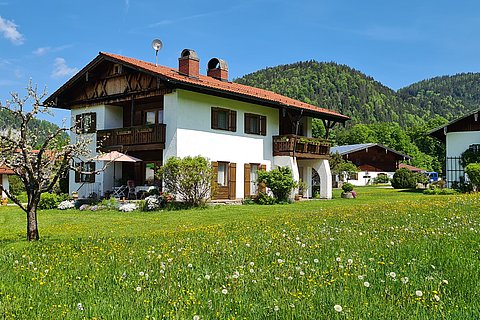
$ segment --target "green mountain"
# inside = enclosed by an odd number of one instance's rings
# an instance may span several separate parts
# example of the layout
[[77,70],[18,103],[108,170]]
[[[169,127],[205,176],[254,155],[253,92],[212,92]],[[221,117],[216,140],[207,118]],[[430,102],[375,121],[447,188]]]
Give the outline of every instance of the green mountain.
[[443,76],[421,81],[398,90],[398,95],[405,101],[416,106],[420,109],[427,115],[439,115],[449,120],[451,120],[480,107],[480,73],[463,73],[450,76]]
[[413,112],[405,112],[415,108],[406,103],[395,91],[385,86],[359,71],[344,65],[340,65],[333,62],[326,63],[314,61],[305,61],[263,69],[234,80],[236,82],[273,91],[302,101],[337,111],[351,117],[352,121],[347,122],[349,126],[360,123],[368,124],[379,122],[396,122],[404,126],[410,125],[421,122],[422,114],[418,115]]
[[[36,145],[42,144],[45,140],[51,133],[56,131],[60,127],[50,122],[45,120],[33,119],[30,123],[29,130],[36,133],[37,136]],[[14,117],[14,115],[6,110],[0,110],[0,129],[16,128],[20,125],[20,121]],[[61,140],[60,145],[69,140],[68,134],[64,132],[61,136]]]
[[409,127],[423,124],[438,116],[451,120],[460,116],[480,106],[480,73],[469,73],[440,77],[422,81],[401,89],[397,92],[355,69],[332,62],[305,61],[263,69],[234,80],[235,82],[266,89],[312,104],[338,111],[353,118],[346,125],[351,126],[358,124],[371,124],[379,122],[396,122],[402,127]]

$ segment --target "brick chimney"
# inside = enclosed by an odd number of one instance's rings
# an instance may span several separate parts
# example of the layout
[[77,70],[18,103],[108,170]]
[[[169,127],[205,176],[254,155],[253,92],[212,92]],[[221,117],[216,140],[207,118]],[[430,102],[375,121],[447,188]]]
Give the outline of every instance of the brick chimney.
[[228,66],[226,62],[224,60],[216,58],[212,58],[208,63],[207,76],[209,76],[222,81],[228,81]]
[[193,78],[198,78],[199,76],[199,62],[200,60],[197,54],[194,50],[190,49],[184,49],[181,53],[181,55],[179,59],[179,73]]

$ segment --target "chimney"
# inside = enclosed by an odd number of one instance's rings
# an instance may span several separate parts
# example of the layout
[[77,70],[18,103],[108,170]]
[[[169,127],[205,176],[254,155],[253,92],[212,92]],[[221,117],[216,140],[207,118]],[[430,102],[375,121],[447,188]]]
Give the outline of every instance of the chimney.
[[216,58],[212,58],[208,63],[207,76],[209,76],[219,80],[227,82],[228,80],[228,66],[226,62],[224,60]]
[[185,49],[181,52],[181,56],[179,59],[179,73],[186,76],[194,78],[198,78],[199,76],[199,62],[200,60],[197,54],[194,50],[190,49]]

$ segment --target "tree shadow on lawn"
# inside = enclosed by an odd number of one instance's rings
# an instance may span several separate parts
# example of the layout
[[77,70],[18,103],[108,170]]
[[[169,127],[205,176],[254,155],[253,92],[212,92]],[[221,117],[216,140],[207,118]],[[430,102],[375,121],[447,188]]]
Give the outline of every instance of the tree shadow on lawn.
[[426,189],[401,189],[403,190],[398,190],[398,192],[409,193],[423,194],[423,191]]

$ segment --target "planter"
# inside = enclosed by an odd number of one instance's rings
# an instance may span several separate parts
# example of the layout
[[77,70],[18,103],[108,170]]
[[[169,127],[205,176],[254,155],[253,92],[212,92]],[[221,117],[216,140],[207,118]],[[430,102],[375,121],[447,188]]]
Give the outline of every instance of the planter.
[[342,198],[352,199],[355,198],[354,194],[351,192],[342,192],[341,195]]
[[2,204],[0,205],[6,206],[8,203],[8,199],[7,198],[3,198],[4,199],[1,199],[0,203]]

